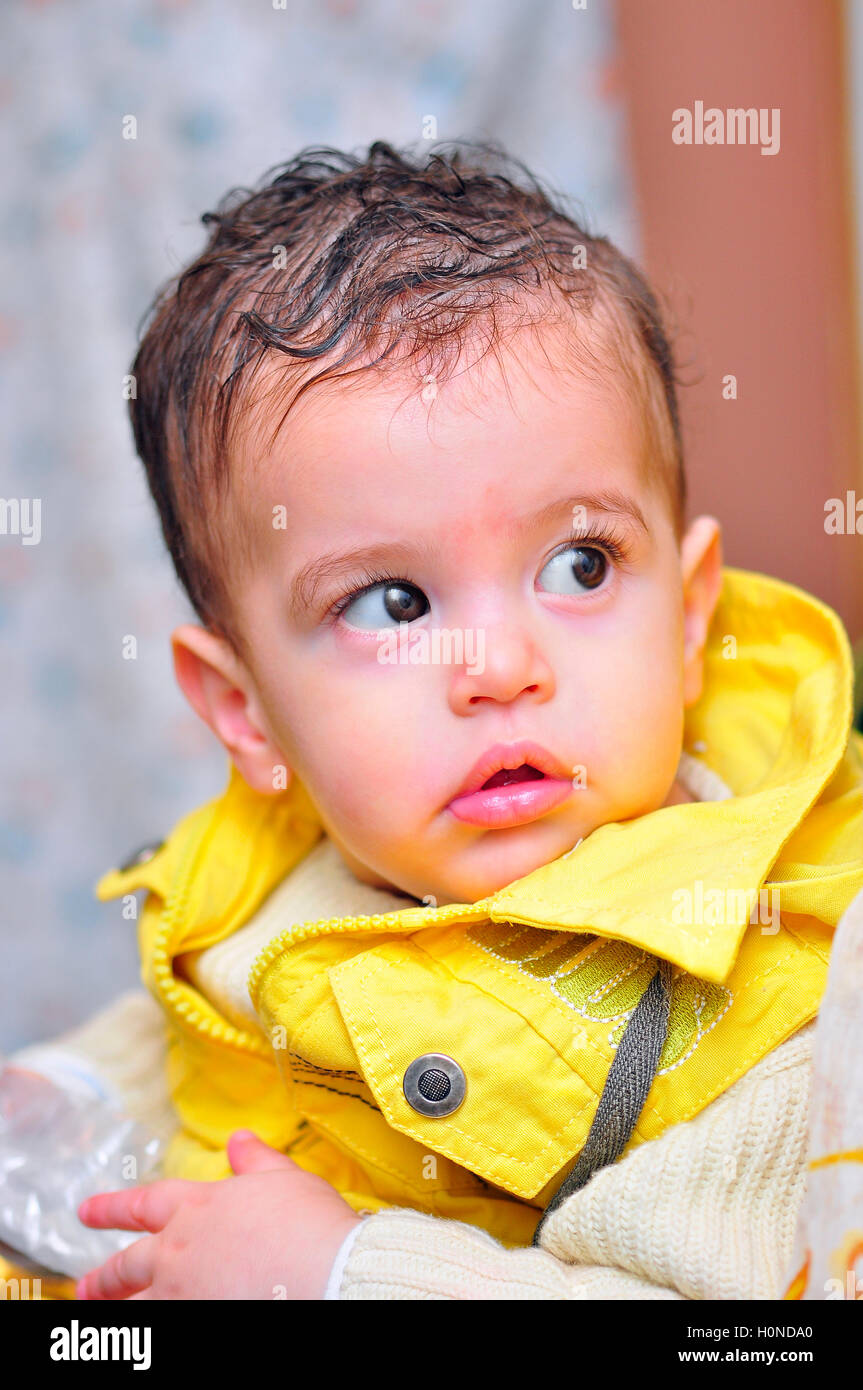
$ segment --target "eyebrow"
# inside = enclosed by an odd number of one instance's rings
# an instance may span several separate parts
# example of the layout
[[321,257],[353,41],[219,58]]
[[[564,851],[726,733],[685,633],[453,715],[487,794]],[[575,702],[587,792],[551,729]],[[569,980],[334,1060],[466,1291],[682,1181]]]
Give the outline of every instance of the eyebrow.
[[[325,583],[337,581],[364,569],[410,567],[433,556],[437,547],[427,541],[414,545],[401,542],[380,542],[346,552],[330,552],[307,563],[296,574],[289,584],[289,607],[294,618],[312,608],[320,589]],[[597,493],[576,494],[550,503],[528,518],[521,519],[504,529],[503,534],[510,537],[527,528],[541,526],[564,514],[571,515],[576,507],[583,507],[585,511],[627,518],[647,534],[649,529],[641,509],[630,497],[616,489],[607,489]]]
[[426,541],[416,546],[398,542],[379,542],[347,552],[331,552],[308,563],[299,570],[290,583],[289,611],[295,616],[313,607],[320,588],[329,581],[337,581],[362,569],[408,567],[433,554],[435,548]]
[[[646,534],[649,534],[649,527],[642,511],[636,502],[625,493],[617,489],[611,488],[595,493],[576,494],[556,501],[545,507],[528,519],[527,525],[537,526],[553,520],[562,513],[573,513],[576,507],[582,507],[586,511],[611,516],[627,518]],[[507,535],[511,532],[513,528],[508,528]]]

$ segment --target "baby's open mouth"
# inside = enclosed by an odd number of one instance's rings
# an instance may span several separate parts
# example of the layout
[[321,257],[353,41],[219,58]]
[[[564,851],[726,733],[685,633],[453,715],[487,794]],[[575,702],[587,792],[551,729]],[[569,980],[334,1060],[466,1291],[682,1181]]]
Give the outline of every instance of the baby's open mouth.
[[540,745],[528,740],[521,740],[518,745],[494,745],[475,765],[459,792],[448,804],[448,809],[458,820],[485,830],[512,828],[529,823],[555,810],[572,795],[572,785],[565,764]]
[[534,740],[523,739],[515,743],[493,745],[478,759],[457,793],[447,804],[448,811],[460,821],[484,829],[501,829],[526,824],[557,809],[572,795],[573,788],[566,764]]
[[483,783],[480,789],[484,791],[516,783],[535,780],[542,780],[546,774],[529,764],[523,764],[515,769],[501,769]]
[[569,778],[565,764],[541,745],[530,740],[524,739],[515,744],[497,744],[487,750],[477,761],[453,799],[457,801],[472,796],[507,790],[510,796],[540,795],[540,788],[528,788],[527,784],[541,782],[550,784],[562,779],[569,786]]

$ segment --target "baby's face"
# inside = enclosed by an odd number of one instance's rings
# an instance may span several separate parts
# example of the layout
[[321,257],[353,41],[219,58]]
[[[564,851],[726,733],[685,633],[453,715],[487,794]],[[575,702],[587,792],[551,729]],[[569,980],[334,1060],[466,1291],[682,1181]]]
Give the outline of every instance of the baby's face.
[[603,823],[637,817],[686,796],[675,785],[685,706],[697,695],[705,598],[687,609],[687,575],[665,493],[645,478],[639,420],[619,392],[553,369],[526,333],[504,354],[506,380],[491,355],[434,392],[434,383],[395,374],[389,383],[366,376],[360,388],[315,387],[292,412],[267,459],[256,454],[251,430],[237,461],[255,563],[235,593],[235,613],[251,652],[242,681],[245,705],[235,716],[253,731],[232,747],[240,772],[262,791],[272,789],[273,765],[283,764],[304,782],[333,841],[358,877],[439,903],[476,900],[557,858]]

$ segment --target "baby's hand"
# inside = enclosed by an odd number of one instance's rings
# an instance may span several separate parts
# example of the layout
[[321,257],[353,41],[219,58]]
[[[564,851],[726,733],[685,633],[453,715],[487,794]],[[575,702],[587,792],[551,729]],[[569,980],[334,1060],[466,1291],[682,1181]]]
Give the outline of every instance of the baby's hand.
[[78,1299],[124,1299],[183,1300],[206,1299],[322,1299],[333,1263],[343,1240],[360,1219],[326,1181],[304,1169],[247,1131],[235,1131],[228,1143],[228,1154],[235,1177],[209,1182],[165,1179],[129,1190],[97,1195],[80,1204],[78,1218],[87,1226],[151,1232],[84,1276],[77,1285]]

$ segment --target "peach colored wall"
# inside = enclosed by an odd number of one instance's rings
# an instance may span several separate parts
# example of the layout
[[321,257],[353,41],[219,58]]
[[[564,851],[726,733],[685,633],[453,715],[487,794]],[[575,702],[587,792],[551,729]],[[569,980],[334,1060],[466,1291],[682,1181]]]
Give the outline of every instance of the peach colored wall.
[[[837,608],[855,639],[863,633],[863,536],[825,533],[825,501],[851,490],[863,501],[858,381],[855,265],[842,5],[833,0],[617,0],[616,17],[645,264],[659,288],[670,295],[681,330],[678,353],[695,361],[683,374],[693,383],[680,391],[693,515],[702,510],[718,515],[725,528],[727,562],[772,573],[810,590]],[[672,112],[700,101],[708,108],[780,108],[780,152],[762,156],[759,146],[675,144],[672,138]],[[737,377],[738,400],[722,400],[722,377],[729,372]]]

